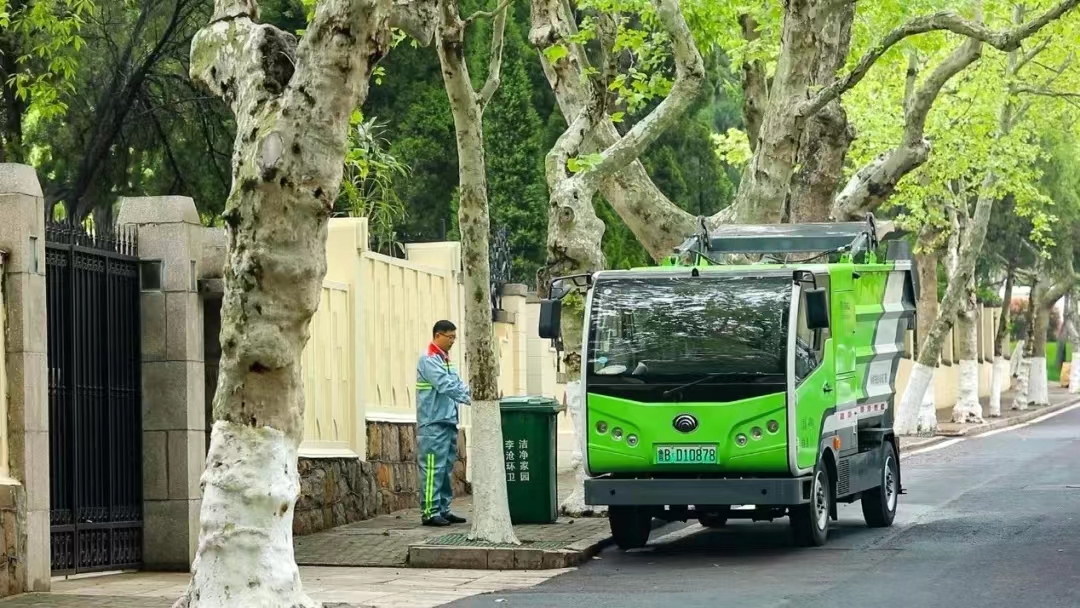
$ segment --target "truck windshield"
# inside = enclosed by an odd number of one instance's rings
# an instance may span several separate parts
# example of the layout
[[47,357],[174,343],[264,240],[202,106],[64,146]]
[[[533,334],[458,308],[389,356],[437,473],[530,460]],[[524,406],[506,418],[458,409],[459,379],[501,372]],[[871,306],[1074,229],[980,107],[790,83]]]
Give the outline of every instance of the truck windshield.
[[791,279],[786,277],[659,277],[602,279],[594,285],[586,370],[589,391],[645,401],[730,401],[784,390],[787,319],[791,295]]

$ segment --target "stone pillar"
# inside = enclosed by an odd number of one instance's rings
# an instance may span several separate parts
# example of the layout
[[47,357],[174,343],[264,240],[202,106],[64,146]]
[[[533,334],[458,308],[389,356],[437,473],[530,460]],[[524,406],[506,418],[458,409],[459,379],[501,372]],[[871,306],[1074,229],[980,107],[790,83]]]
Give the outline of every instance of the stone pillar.
[[6,253],[3,266],[4,354],[7,401],[0,404],[0,414],[6,421],[5,454],[0,455],[0,509],[2,513],[7,561],[0,570],[0,595],[49,590],[51,570],[50,541],[50,462],[47,363],[47,329],[44,204],[41,188],[34,170],[30,166],[0,163],[0,249]]
[[505,395],[522,395],[527,393],[528,355],[528,317],[526,308],[528,289],[524,284],[505,284],[501,290],[502,311],[496,311],[496,315],[503,313],[507,315],[512,326],[509,344],[511,351],[503,354],[500,364],[511,368],[501,374],[508,381],[508,385],[500,387]]
[[146,570],[169,571],[188,571],[196,550],[199,533],[200,479],[206,456],[206,428],[202,305],[197,290],[198,267],[202,256],[203,229],[193,200],[186,197],[146,197],[122,199],[118,224],[137,226],[142,282],[143,429],[144,475],[144,558]]

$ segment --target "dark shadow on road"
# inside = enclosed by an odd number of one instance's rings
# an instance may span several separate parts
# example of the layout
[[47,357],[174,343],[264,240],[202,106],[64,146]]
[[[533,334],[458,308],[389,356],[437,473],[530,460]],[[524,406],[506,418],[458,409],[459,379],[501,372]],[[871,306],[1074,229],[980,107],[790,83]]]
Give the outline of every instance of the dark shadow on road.
[[769,522],[733,522],[722,528],[712,529],[702,529],[698,532],[668,540],[663,537],[669,530],[658,531],[648,546],[643,549],[624,552],[616,548],[610,549],[603,554],[603,558],[619,560],[627,564],[644,563],[655,565],[671,560],[684,561],[699,561],[703,559],[744,562],[758,558],[788,556],[809,551],[847,551],[859,549],[882,536],[883,531],[870,529],[862,521],[845,519],[830,523],[829,542],[822,548],[805,548],[794,545],[787,518]]

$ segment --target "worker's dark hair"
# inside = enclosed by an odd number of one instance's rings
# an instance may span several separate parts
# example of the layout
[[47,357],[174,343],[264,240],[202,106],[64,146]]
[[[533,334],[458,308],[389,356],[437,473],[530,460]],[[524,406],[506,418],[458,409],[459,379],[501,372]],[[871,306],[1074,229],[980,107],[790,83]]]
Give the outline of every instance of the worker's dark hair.
[[433,336],[440,334],[445,334],[449,332],[457,330],[455,324],[448,320],[441,320],[436,322],[433,328]]

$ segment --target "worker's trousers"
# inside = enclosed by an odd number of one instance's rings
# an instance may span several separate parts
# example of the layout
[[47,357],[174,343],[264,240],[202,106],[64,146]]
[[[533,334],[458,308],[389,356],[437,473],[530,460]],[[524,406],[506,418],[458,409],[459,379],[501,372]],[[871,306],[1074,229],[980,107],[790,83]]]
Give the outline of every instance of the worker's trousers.
[[421,508],[424,520],[437,515],[446,515],[450,510],[450,505],[453,498],[452,474],[457,455],[457,425],[450,423],[436,423],[418,427],[417,435]]

